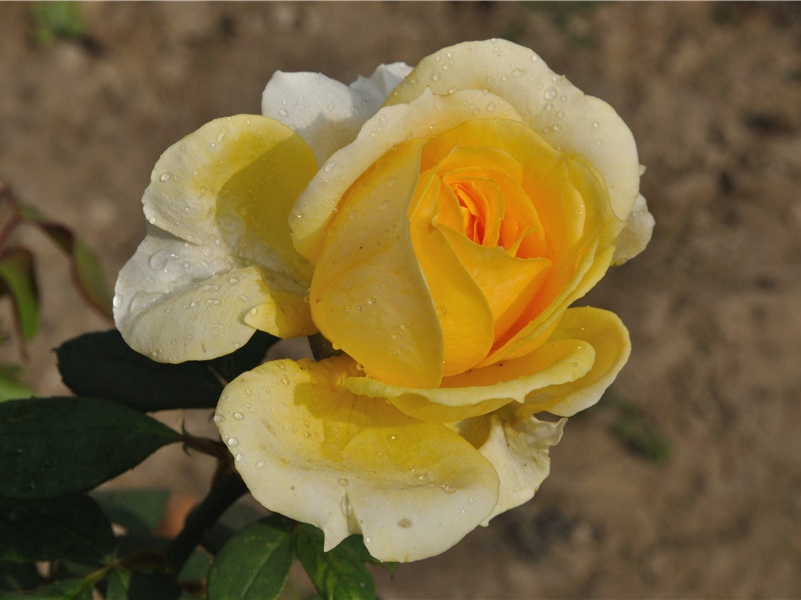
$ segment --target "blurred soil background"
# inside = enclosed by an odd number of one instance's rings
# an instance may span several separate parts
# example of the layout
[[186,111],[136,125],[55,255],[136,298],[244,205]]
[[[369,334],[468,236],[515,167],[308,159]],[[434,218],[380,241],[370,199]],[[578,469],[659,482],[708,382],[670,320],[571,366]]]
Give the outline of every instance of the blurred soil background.
[[[39,30],[32,4],[0,3],[0,174],[21,200],[73,228],[98,253],[110,284],[145,234],[140,198],[158,156],[169,146],[214,117],[259,112],[261,89],[274,71],[317,71],[346,82],[371,73],[379,62],[415,62],[438,48],[465,40],[503,37],[532,48],[584,91],[609,101],[633,130],[646,171],[641,185],[658,225],[646,253],[610,273],[585,301],[618,312],[632,332],[632,359],[605,400],[568,424],[563,441],[552,451],[552,473],[533,502],[497,518],[441,557],[399,567],[394,576],[377,570],[379,594],[384,598],[801,598],[801,248],[801,8],[796,3],[245,3],[95,3],[78,5],[78,29]],[[55,365],[54,346],[78,334],[112,327],[83,303],[70,283],[67,263],[47,239],[32,235],[24,240],[36,248],[43,305],[41,334],[29,347],[26,381],[42,395],[65,394]],[[211,464],[175,449],[162,450],[115,485],[171,488],[177,513],[206,492]],[[213,435],[208,415],[169,414],[166,421]],[[301,596],[309,589],[299,577],[287,592]],[[13,341],[2,347],[6,359],[19,360]],[[8,330],[8,306],[0,306]]]

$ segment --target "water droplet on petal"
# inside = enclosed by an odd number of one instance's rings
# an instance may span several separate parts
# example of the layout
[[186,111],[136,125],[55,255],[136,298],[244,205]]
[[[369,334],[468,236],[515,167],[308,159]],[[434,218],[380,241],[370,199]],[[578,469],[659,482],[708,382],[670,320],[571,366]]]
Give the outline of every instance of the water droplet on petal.
[[233,415],[235,419],[239,420],[243,420],[244,418],[244,414],[238,411],[233,414]]
[[558,93],[556,89],[552,87],[549,87],[544,93],[545,98],[549,100],[553,100],[557,97]]
[[339,485],[343,487],[347,487],[349,484],[349,480],[345,478],[340,478],[338,481]]
[[172,174],[168,172],[164,172],[160,177],[159,180],[164,183],[168,182],[171,178]]
[[232,437],[228,439],[227,443],[229,447],[235,447],[239,445],[239,441],[237,437]]
[[352,510],[350,502],[347,496],[344,496],[340,503],[340,508],[341,512],[345,517],[349,517],[352,513]]
[[112,304],[114,308],[118,308],[122,305],[123,299],[124,298],[120,295],[115,295],[112,300]]

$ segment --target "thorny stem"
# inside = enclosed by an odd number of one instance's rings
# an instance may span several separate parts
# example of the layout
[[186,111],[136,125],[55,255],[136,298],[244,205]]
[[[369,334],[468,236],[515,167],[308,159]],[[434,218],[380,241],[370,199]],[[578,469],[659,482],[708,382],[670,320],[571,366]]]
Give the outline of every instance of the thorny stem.
[[245,493],[247,489],[241,477],[227,464],[217,475],[207,496],[187,516],[184,527],[178,535],[170,544],[166,550],[166,557],[173,573],[179,573],[191,554],[200,543],[205,533],[239,497]]
[[181,439],[185,449],[191,449],[196,451],[216,458],[224,463],[230,462],[231,455],[222,443],[208,438],[198,437],[188,433],[184,426],[182,426]]

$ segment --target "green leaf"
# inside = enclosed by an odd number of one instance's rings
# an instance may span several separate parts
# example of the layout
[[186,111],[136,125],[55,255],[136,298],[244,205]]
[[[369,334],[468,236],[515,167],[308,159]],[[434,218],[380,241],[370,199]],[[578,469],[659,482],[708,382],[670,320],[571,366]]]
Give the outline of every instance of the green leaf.
[[41,501],[0,499],[0,561],[28,562],[68,558],[72,560],[100,562],[114,550],[115,540],[109,520],[95,501],[84,495]]
[[280,339],[261,331],[256,331],[249,341],[234,353],[201,363],[206,365],[219,375],[224,381],[229,382],[242,373],[251,370],[263,362],[270,347]]
[[25,599],[48,600],[93,600],[91,585],[87,587],[82,579],[66,579],[22,593],[17,591],[13,592],[0,592],[0,600],[21,600]]
[[87,36],[86,24],[82,14],[80,4],[72,2],[61,1],[39,2],[31,7],[36,26],[36,36],[37,42],[43,45],[49,44],[59,38],[73,38],[82,39]]
[[633,406],[622,401],[617,406],[619,413],[618,418],[612,427],[612,432],[630,451],[644,459],[659,464],[664,464],[669,460],[671,452],[670,442],[655,422],[651,422],[639,411]]
[[168,364],[155,362],[131,349],[115,329],[104,332],[90,333],[66,342],[56,350],[59,369],[65,384],[76,394],[111,399],[145,412],[181,408],[213,408],[217,403],[225,382],[261,363],[268,349],[278,339],[263,332],[257,332],[246,345],[230,355],[209,361]]
[[297,555],[319,594],[326,600],[340,599],[371,599],[376,597],[374,580],[363,562],[375,562],[364,546],[361,536],[351,536],[327,553],[323,551],[323,533],[312,525],[302,524],[295,529],[295,547]]
[[131,349],[124,341],[117,330],[87,334],[66,342],[56,350],[58,366],[65,384],[76,394],[111,399],[141,411],[163,410],[181,408],[206,408],[215,407],[224,385],[200,362],[191,362],[174,365],[155,362]]
[[3,597],[2,590],[15,590],[32,589],[42,584],[44,580],[38,572],[34,564],[28,563],[4,562],[0,561],[0,598]]
[[209,573],[208,584],[208,600],[229,600],[242,599],[267,600],[278,598],[285,584],[293,560],[291,534],[292,521],[279,516],[273,516],[249,525],[227,543],[217,557]]
[[8,401],[0,404],[0,490],[0,497],[39,499],[55,498],[87,491],[135,466],[160,447],[180,440],[179,434],[157,421],[119,403],[91,398],[55,397]]
[[19,380],[19,378],[23,370],[20,366],[7,363],[0,363],[0,402],[12,399],[19,399],[33,396],[35,392],[30,388]]
[[39,296],[35,278],[34,261],[32,253],[26,249],[17,247],[4,250],[0,257],[0,290],[10,295],[12,302],[17,330],[21,333],[24,339],[30,341],[35,335],[38,329],[39,321]]
[[175,600],[180,598],[182,590],[175,580],[163,573],[122,570],[115,570],[108,578],[109,585],[105,596],[106,600]]
[[92,495],[108,516],[111,521],[125,527],[130,534],[145,536],[150,535],[161,521],[169,499],[170,490],[152,489],[133,489],[129,490],[105,490],[94,492]]

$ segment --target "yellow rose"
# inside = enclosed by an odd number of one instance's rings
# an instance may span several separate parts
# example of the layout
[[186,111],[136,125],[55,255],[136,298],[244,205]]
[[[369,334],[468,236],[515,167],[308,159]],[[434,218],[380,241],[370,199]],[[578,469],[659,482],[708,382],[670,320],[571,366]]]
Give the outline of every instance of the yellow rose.
[[504,41],[457,44],[426,58],[413,70],[402,64],[387,65],[347,87],[317,74],[276,74],[264,90],[262,115],[215,120],[169,149],[157,163],[143,201],[150,226],[145,240],[119,276],[115,299],[116,323],[131,347],[166,362],[208,358],[233,352],[258,328],[284,338],[320,332],[343,353],[320,361],[271,360],[227,385],[214,418],[253,496],[269,509],[322,528],[328,550],[352,533],[362,533],[369,552],[381,560],[413,561],[445,551],[478,525],[531,498],[549,471],[548,448],[559,440],[564,422],[539,421],[534,415],[546,411],[565,418],[595,403],[625,363],[630,350],[627,330],[613,313],[592,308],[568,308],[601,278],[608,267],[640,253],[649,239],[653,221],[639,192],[640,165],[631,132],[608,104],[584,94],[554,73],[532,51]]

